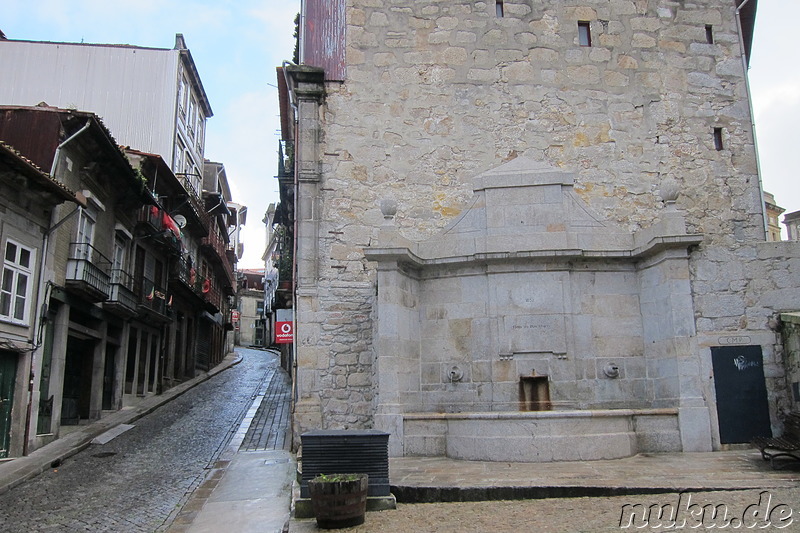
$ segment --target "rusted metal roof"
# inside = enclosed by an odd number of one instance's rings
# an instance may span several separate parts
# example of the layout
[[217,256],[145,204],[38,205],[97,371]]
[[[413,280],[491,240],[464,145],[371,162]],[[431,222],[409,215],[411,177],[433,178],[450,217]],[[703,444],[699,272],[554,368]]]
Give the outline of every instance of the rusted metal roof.
[[43,189],[53,194],[63,201],[71,201],[77,203],[81,203],[76,197],[75,192],[71,190],[63,184],[42,170],[31,161],[18,152],[10,145],[0,140],[0,159],[6,164],[30,179]]
[[741,9],[740,14],[740,18],[741,22],[745,53],[748,65],[751,53],[757,5],[758,0],[734,0],[736,6]]
[[324,68],[326,81],[344,81],[346,74],[345,51],[346,25],[345,8],[346,0],[305,0],[304,5],[305,9],[303,16],[301,42],[302,50],[301,63],[310,66]]
[[111,133],[100,118],[92,112],[58,108],[41,103],[36,106],[0,106],[0,139],[11,145],[41,168],[52,168],[53,160],[57,148],[62,141],[74,133],[88,121],[91,125],[97,139],[101,140],[109,149],[109,154],[114,154],[113,161],[125,172],[134,173],[127,159]]
[[288,141],[294,140],[293,116],[289,100],[289,95],[284,68],[282,67],[277,67],[277,81],[279,101],[280,118],[281,128],[281,140]]

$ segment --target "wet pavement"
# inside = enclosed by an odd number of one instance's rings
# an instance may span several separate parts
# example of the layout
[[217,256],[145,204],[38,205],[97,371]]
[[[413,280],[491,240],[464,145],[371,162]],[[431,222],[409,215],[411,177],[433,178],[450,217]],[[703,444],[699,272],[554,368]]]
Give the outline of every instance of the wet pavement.
[[[84,446],[72,435],[34,453],[40,456],[13,461],[23,466],[67,456],[63,464],[0,495],[0,531],[95,531],[193,533],[315,531],[314,520],[290,519],[292,496],[298,494],[295,457],[290,451],[290,382],[271,352],[237,349],[242,360],[207,380],[187,385],[187,390],[156,400],[165,405],[131,423],[122,412],[96,423],[95,434],[128,421],[135,426],[101,446],[93,445],[71,457],[68,448]],[[396,510],[368,513],[365,525],[343,531],[497,532],[527,530],[562,532],[619,531],[626,516],[624,506],[639,505],[694,509],[687,502],[723,505],[743,528],[751,510],[765,508],[765,519],[753,525],[760,530],[800,531],[800,470],[773,470],[754,449],[704,453],[644,454],[618,460],[550,463],[510,463],[462,461],[439,457],[390,458],[390,483],[399,503]],[[8,464],[0,465],[0,493],[21,479]],[[630,528],[663,531],[642,519]],[[793,513],[791,523],[777,521],[787,509]],[[687,523],[686,529],[703,528],[704,524]]]
[[[189,389],[165,404],[143,417],[131,422],[134,427],[102,445],[93,444],[73,455],[65,451],[66,458],[55,468],[43,467],[43,473],[0,494],[0,531],[7,532],[151,532],[166,529],[195,490],[203,482],[231,441],[253,403],[274,377],[278,363],[276,356],[266,351],[237,349],[242,361]],[[0,487],[7,488],[17,484],[12,478],[27,464],[48,459],[46,447],[56,450],[78,437],[77,433],[39,450],[35,457],[23,458],[0,465]],[[125,417],[121,411],[116,418]]]
[[181,509],[168,529],[166,533],[216,533],[220,532],[255,533],[281,533],[288,528],[293,483],[296,476],[296,461],[291,451],[290,413],[291,395],[291,382],[287,373],[279,366],[268,371],[263,383],[233,437],[213,465],[209,474]]

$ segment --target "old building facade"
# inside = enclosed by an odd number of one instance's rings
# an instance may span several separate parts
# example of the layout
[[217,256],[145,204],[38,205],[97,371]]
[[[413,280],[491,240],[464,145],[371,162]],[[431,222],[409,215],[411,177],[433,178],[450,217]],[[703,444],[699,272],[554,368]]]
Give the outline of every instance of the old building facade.
[[[17,217],[0,222],[9,235],[9,258],[15,250],[19,256],[9,263],[9,288],[21,279],[30,282],[19,291],[20,311],[0,324],[15,338],[15,379],[7,380],[11,357],[3,359],[2,383],[15,383],[14,403],[0,401],[9,408],[0,431],[3,454],[24,455],[83,424],[154,395],[218,364],[234,348],[230,312],[235,299],[234,265],[239,256],[230,237],[242,218],[233,204],[223,164],[204,160],[205,125],[212,112],[194,62],[180,33],[172,50],[125,45],[16,41],[0,36],[0,57],[8,80],[0,89],[0,138],[66,191],[81,207],[39,205],[32,208],[26,240],[20,240]],[[30,383],[29,394],[21,394],[19,383]],[[40,220],[42,210],[53,213],[51,219]],[[15,202],[9,215],[26,202]]]
[[191,54],[182,35],[177,33],[173,49],[110,44],[48,42],[0,39],[0,61],[5,67],[7,82],[0,87],[0,103],[7,105],[33,106],[43,102],[57,107],[92,111],[101,117],[120,143],[148,153],[159,154],[177,176],[185,181],[185,187],[194,190],[198,196],[201,192],[204,161],[206,121],[213,113]]
[[[140,308],[149,313],[154,276],[134,278],[130,276],[138,210],[152,200],[144,181],[131,166],[102,122],[92,113],[45,107],[10,107],[0,107],[0,137],[40,168],[47,168],[51,177],[78,194],[82,202],[78,209],[67,203],[54,208],[46,243],[41,246],[47,259],[38,279],[30,280],[40,294],[36,317],[38,330],[26,381],[30,386],[30,395],[17,407],[25,413],[24,450],[33,450],[57,437],[65,426],[74,426],[100,417],[103,411],[117,410],[138,393],[125,385],[139,383],[139,395],[155,392],[159,374],[157,370],[162,332],[156,320],[150,321],[149,336],[133,335],[132,317],[136,317]],[[138,364],[130,370],[131,339]],[[150,283],[146,291],[134,289],[134,284]],[[24,432],[17,432],[21,443]]]
[[44,300],[43,282],[49,281],[46,274],[53,271],[53,259],[50,237],[58,220],[54,216],[55,206],[66,203],[75,211],[79,201],[74,193],[7,144],[0,142],[0,248],[3,252],[0,292],[0,458],[20,455],[25,452],[26,417],[30,391],[26,387],[34,362],[34,356],[42,342],[42,316],[39,311]]
[[[756,3],[724,0],[695,4],[663,0],[448,2],[393,2],[390,6],[365,0],[306,1],[299,66],[284,66],[296,128],[286,136],[294,145],[297,351],[295,432],[316,428],[373,427],[389,431],[392,455],[448,455],[460,458],[533,461],[611,457],[644,451],[711,450],[780,428],[778,413],[792,407],[778,329],[780,312],[794,310],[798,294],[798,245],[767,242],[746,75]],[[754,396],[741,398],[731,391],[744,385],[748,379]]]

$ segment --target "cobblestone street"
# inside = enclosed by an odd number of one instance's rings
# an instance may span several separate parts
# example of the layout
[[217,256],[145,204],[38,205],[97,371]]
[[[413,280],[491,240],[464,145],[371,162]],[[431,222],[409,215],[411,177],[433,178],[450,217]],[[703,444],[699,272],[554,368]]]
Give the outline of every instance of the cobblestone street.
[[208,470],[228,442],[257,396],[265,394],[271,381],[283,379],[283,372],[278,370],[278,358],[270,352],[237,348],[237,352],[243,357],[241,363],[202,383],[138,421],[133,428],[103,445],[93,445],[58,466],[0,496],[0,532],[149,532],[158,531],[172,520],[193,490],[203,481]]

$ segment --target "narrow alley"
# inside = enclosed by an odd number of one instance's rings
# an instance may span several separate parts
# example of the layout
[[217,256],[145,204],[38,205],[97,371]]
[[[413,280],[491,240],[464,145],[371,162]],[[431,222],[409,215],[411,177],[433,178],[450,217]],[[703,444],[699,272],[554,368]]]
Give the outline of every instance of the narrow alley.
[[[175,520],[194,492],[207,478],[222,454],[234,443],[252,449],[283,448],[286,444],[289,382],[276,355],[268,351],[237,348],[241,362],[202,383],[134,423],[134,427],[102,445],[94,444],[55,467],[0,496],[0,532],[72,532],[81,531],[104,532],[152,532],[166,529]],[[263,423],[266,416],[271,416],[267,431],[256,430],[237,436],[248,417]]]

